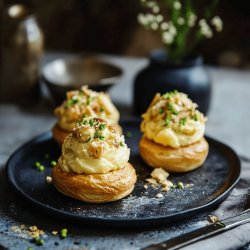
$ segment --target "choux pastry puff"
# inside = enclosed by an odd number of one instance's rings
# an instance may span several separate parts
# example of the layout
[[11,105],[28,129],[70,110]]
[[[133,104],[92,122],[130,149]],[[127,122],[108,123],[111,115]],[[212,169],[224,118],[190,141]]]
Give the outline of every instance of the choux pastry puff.
[[115,124],[121,133],[121,128],[118,124],[119,119],[120,115],[118,111],[107,94],[103,92],[96,92],[87,88],[87,86],[83,86],[80,90],[68,91],[66,95],[66,99],[60,106],[56,108],[54,112],[58,119],[57,123],[53,126],[52,131],[53,138],[57,141],[60,146],[64,140],[72,131],[77,122],[83,118],[88,116],[99,117],[107,120]]
[[197,110],[197,104],[193,103],[187,96],[186,94],[176,91],[172,91],[163,95],[156,94],[146,112],[142,115],[141,130],[143,134],[139,144],[140,154],[144,161],[150,166],[156,168],[162,168],[169,172],[187,172],[195,169],[201,166],[204,162],[208,154],[209,146],[204,136],[205,126],[206,119],[202,113]]
[[58,161],[58,164],[53,168],[52,177],[54,185],[58,191],[65,195],[85,202],[94,203],[101,203],[115,201],[123,198],[131,193],[136,182],[136,173],[132,165],[128,162],[130,154],[130,150],[127,146],[124,140],[124,136],[119,133],[116,126],[101,118],[90,118],[85,118],[74,127],[73,132],[68,135],[65,139],[62,146],[62,154]]

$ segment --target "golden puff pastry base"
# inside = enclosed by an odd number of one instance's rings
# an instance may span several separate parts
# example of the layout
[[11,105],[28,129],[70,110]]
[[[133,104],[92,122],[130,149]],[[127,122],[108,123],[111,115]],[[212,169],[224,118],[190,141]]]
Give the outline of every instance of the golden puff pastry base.
[[85,202],[92,203],[102,203],[114,201],[121,199],[128,195],[133,191],[137,178],[135,170],[131,164],[127,163],[127,165],[122,169],[113,171],[103,174],[78,174],[66,172],[62,171],[60,166],[58,165],[53,168],[52,177],[53,182],[57,190],[65,195]]
[[[62,146],[63,143],[65,139],[70,133],[70,132],[64,130],[57,124],[55,124],[52,129],[52,135],[53,137],[60,146]],[[122,136],[122,128],[121,126],[117,124],[113,124],[117,129]]]
[[195,169],[201,166],[204,162],[208,154],[209,146],[207,142],[204,137],[200,141],[190,145],[183,147],[177,148],[167,147],[154,142],[155,141],[149,140],[144,135],[141,139],[139,144],[140,154],[144,161],[150,166],[155,168],[159,167],[164,169],[169,172],[174,172],[178,173],[183,172],[187,172]]
[[62,146],[63,143],[65,139],[65,138],[71,133],[62,129],[61,128],[58,124],[55,124],[52,129],[52,135],[53,137],[60,146]]

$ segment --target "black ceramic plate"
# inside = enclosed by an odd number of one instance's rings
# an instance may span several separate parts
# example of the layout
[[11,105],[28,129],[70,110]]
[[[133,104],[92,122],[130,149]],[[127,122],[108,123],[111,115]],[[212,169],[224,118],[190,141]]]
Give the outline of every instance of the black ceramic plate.
[[[46,182],[46,176],[51,174],[52,167],[49,161],[58,159],[60,153],[60,149],[52,138],[50,133],[43,134],[30,141],[15,152],[10,158],[7,164],[7,173],[9,181],[16,191],[23,197],[43,210],[53,215],[60,216],[76,221],[100,225],[117,226],[121,227],[128,226],[146,226],[160,224],[165,224],[178,219],[191,217],[194,214],[210,208],[216,205],[225,199],[237,182],[240,174],[240,162],[237,156],[233,150],[227,146],[211,138],[207,137],[210,148],[210,152],[206,161],[202,167],[194,171],[183,174],[171,174],[169,179],[175,183],[182,181],[184,185],[192,183],[193,186],[182,189],[173,189],[168,192],[163,192],[159,189],[149,188],[145,190],[144,185],[152,170],[141,159],[138,152],[138,142],[141,136],[139,129],[139,123],[134,121],[128,121],[121,124],[124,130],[124,134],[131,132],[132,136],[125,139],[131,149],[131,156],[130,161],[136,169],[138,176],[138,181],[134,190],[131,195],[119,201],[103,204],[88,204],[67,197],[58,192],[52,185]],[[44,172],[38,172],[34,165],[37,160],[47,167]],[[163,198],[156,198],[157,193],[163,194]],[[46,159],[45,155],[50,153],[50,159]]]

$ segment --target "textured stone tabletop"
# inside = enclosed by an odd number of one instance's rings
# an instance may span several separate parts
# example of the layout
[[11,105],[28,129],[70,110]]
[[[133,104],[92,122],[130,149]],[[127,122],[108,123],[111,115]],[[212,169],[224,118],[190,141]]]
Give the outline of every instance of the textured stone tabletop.
[[[92,228],[82,225],[75,225],[68,222],[50,217],[42,212],[34,210],[31,206],[17,196],[10,188],[7,182],[4,169],[5,163],[12,152],[25,142],[36,135],[49,130],[54,123],[55,119],[52,113],[53,108],[48,99],[43,99],[28,108],[23,108],[12,105],[0,104],[0,129],[1,127],[0,159],[0,249],[26,249],[30,247],[35,249],[137,249],[161,241],[202,226],[208,223],[205,219],[209,212],[200,214],[188,220],[156,228],[117,230],[97,228]],[[213,80],[213,96],[211,108],[208,115],[209,119],[207,125],[207,134],[231,146],[240,155],[246,158],[250,158],[250,128],[249,124],[250,110],[250,72],[237,70],[212,68],[208,68]],[[110,91],[111,97],[120,110],[122,115],[122,120],[132,116],[131,106],[132,100],[132,84],[135,73],[147,64],[147,60],[135,58],[126,58],[106,56],[102,56],[103,58],[119,65],[123,68],[124,74],[119,83]],[[43,247],[38,247],[30,242],[30,238],[25,233],[15,232],[12,226],[19,226],[23,224],[29,226],[35,225],[45,231],[45,242]],[[51,231],[55,229],[59,229],[67,227],[69,233],[66,239],[62,240],[57,236],[51,235]],[[59,55],[49,53],[44,60],[48,61]],[[249,167],[247,161],[244,163],[245,168]],[[237,213],[237,210],[232,210],[231,214]],[[223,211],[223,203],[220,211]],[[240,188],[246,188],[244,185]]]

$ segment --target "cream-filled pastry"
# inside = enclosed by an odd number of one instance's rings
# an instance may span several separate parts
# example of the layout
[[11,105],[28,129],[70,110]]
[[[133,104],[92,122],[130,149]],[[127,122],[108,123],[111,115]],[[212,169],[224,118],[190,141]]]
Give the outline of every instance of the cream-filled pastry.
[[56,108],[54,112],[58,119],[52,130],[53,136],[58,143],[61,144],[69,133],[72,131],[78,121],[85,117],[89,117],[90,116],[95,117],[99,117],[107,120],[117,125],[118,128],[121,129],[118,124],[119,118],[119,112],[113,104],[110,98],[107,93],[101,92],[96,92],[87,88],[87,86],[83,86],[80,90],[75,90],[67,92],[66,99],[60,106]]
[[164,94],[165,95],[156,94],[145,114],[142,115],[143,120],[141,124],[141,131],[144,133],[139,145],[141,157],[151,166],[163,168],[171,172],[186,172],[194,169],[202,165],[206,158],[208,153],[208,144],[204,137],[206,117],[202,113],[197,110],[197,104],[193,103],[186,94],[174,91]]
[[68,135],[64,141],[62,148],[62,153],[57,165],[53,170],[53,182],[56,188],[61,192],[66,195],[83,201],[97,203],[113,201],[123,198],[132,192],[137,178],[134,168],[128,162],[130,154],[130,150],[125,143],[124,136],[120,134],[116,126],[101,118],[85,118],[74,127],[72,133]]

